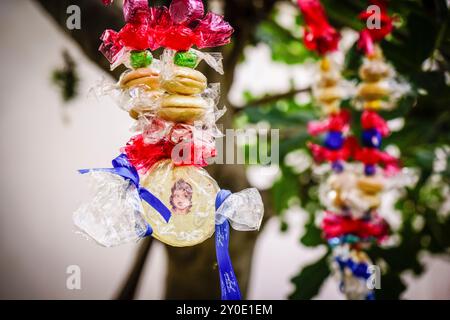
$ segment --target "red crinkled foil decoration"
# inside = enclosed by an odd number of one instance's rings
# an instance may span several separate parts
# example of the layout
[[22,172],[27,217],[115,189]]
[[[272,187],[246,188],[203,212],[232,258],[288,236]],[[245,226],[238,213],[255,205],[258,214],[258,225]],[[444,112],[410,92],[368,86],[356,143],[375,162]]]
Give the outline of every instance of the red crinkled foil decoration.
[[193,165],[203,167],[208,165],[206,159],[216,156],[216,148],[210,148],[205,145],[197,145],[192,142],[182,142],[180,145],[180,150],[184,151],[186,150],[190,152],[190,154],[188,157],[184,154],[174,155],[176,156],[171,158],[175,165],[180,166],[186,166]]
[[390,131],[385,120],[373,110],[366,110],[362,112],[361,121],[362,127],[364,130],[369,129],[377,129],[383,137],[389,136],[390,132]]
[[171,157],[171,152],[173,148],[173,144],[166,140],[162,140],[155,144],[146,144],[144,141],[143,136],[140,134],[131,138],[125,147],[122,148],[121,152],[125,153],[130,162],[138,171],[142,173],[146,173],[155,163],[161,160],[166,159]]
[[322,227],[324,235],[326,239],[352,234],[364,239],[373,237],[379,242],[385,239],[389,233],[389,226],[385,220],[377,215],[369,220],[367,219],[356,219],[349,216],[343,216],[327,211],[322,222]]
[[329,52],[336,50],[340,39],[340,35],[329,23],[326,16],[325,11],[319,0],[298,0],[298,5],[303,15],[306,25],[304,35],[304,41],[305,45],[308,49],[316,51],[321,55],[323,55]]
[[127,23],[118,33],[108,29],[105,33],[109,36],[101,36],[102,43],[100,50],[112,64],[118,59],[117,53],[124,49],[131,50],[141,50],[148,49],[155,50],[161,47],[172,49],[178,51],[185,51],[194,46],[201,48],[214,47],[224,45],[230,42],[230,38],[234,29],[226,22],[222,16],[212,13],[204,14],[203,2],[199,0],[174,0],[169,7],[147,7],[144,0],[125,0],[124,7],[124,13]]
[[[126,22],[136,21],[140,19],[144,13],[148,10],[148,0],[123,0],[123,11],[124,17]],[[114,0],[102,0],[103,4],[106,5],[110,5],[112,4]]]
[[202,1],[190,0],[172,0],[169,8],[171,17],[175,23],[180,24],[188,24],[193,21],[198,20],[202,18],[204,14],[204,7]]
[[102,40],[102,43],[99,49],[107,59],[110,63],[112,63],[118,59],[119,55],[123,48],[123,44],[120,44],[120,40],[117,32],[116,32],[112,30],[105,30],[102,35],[100,39]]
[[126,22],[138,22],[142,19],[145,19],[146,13],[148,10],[148,0],[124,0],[123,7],[123,11],[124,17]]
[[[387,0],[371,0],[369,4],[377,6],[380,8],[380,13],[379,17],[380,21],[380,28],[369,28],[367,27],[360,31],[360,37],[358,41],[358,48],[364,51],[366,55],[370,55],[374,53],[374,43],[379,42],[384,39],[387,35],[391,33],[394,27],[393,23],[394,19],[388,15],[387,6]],[[366,25],[368,19],[373,17],[373,12],[364,11],[360,13],[359,17]]]
[[321,121],[310,121],[307,127],[308,133],[313,136],[323,133],[327,131],[332,131],[347,132],[349,129],[349,124],[351,116],[349,110],[341,110],[340,112],[332,114],[329,118]]
[[232,27],[228,23],[223,20],[223,17],[217,14],[209,12],[203,19],[199,21],[198,25],[194,28],[195,36],[195,45],[199,48],[215,47],[223,45],[229,43],[231,35],[234,31]]
[[384,167],[384,171],[386,175],[391,175],[395,174],[399,172],[401,167],[400,160],[392,156],[386,152],[373,148],[364,147],[360,147],[356,149],[354,157],[356,160],[360,161],[366,165],[380,165]]
[[348,159],[353,155],[354,151],[357,146],[357,140],[353,137],[347,137],[342,148],[338,150],[332,150],[320,145],[312,143],[308,143],[307,145],[311,152],[313,156],[314,162],[320,163],[325,161],[332,162],[340,161],[340,160],[344,161]]
[[[190,139],[191,133],[187,133],[183,137],[175,136],[172,132],[170,136],[165,138],[154,144],[145,143],[142,133],[131,138],[127,144],[121,151],[126,154],[130,162],[140,173],[144,174],[158,161],[166,159],[171,159],[176,166],[188,166],[192,165],[200,167],[208,166],[206,159],[217,156],[215,146]],[[173,154],[173,149],[178,146],[179,154]],[[189,156],[183,154],[186,150],[190,152]]]

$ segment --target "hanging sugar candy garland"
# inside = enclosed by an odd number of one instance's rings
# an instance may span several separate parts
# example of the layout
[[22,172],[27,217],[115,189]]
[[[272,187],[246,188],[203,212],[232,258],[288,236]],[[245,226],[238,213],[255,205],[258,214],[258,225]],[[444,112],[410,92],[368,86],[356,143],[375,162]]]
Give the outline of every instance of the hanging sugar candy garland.
[[[321,55],[320,76],[314,87],[313,96],[328,118],[321,121],[313,121],[308,124],[308,130],[311,135],[325,134],[324,145],[308,143],[316,163],[328,162],[331,166],[331,170],[321,184],[319,190],[320,200],[326,208],[321,225],[324,237],[333,249],[333,267],[340,279],[341,289],[348,299],[374,299],[373,287],[377,284],[368,284],[368,279],[372,280],[372,262],[364,250],[374,243],[380,243],[387,239],[390,229],[388,223],[378,214],[377,210],[381,203],[382,193],[393,188],[400,188],[413,181],[408,174],[400,170],[398,159],[381,150],[382,138],[390,134],[386,121],[376,111],[394,107],[396,101],[405,91],[406,86],[396,82],[394,69],[386,63],[376,42],[381,41],[392,29],[392,20],[387,14],[387,7],[384,2],[374,1],[374,5],[381,4],[382,30],[363,29],[357,46],[364,51],[367,56],[359,71],[362,81],[356,92],[355,106],[363,111],[361,117],[362,134],[360,147],[356,138],[350,135],[350,112],[339,107],[341,101],[350,90],[340,78],[339,73],[334,67],[330,67],[330,59],[325,55],[337,49],[337,32],[329,25],[320,2],[316,0],[298,0],[306,25],[304,40],[307,47]],[[365,12],[359,16],[364,20],[369,17]],[[362,162],[362,167],[356,162]]]
[[[313,95],[315,100],[321,108],[325,118],[319,121],[313,121],[308,124],[308,132],[314,136],[324,134],[324,144],[320,145],[312,143],[308,144],[314,159],[318,163],[326,162],[331,165],[331,172],[327,180],[321,184],[321,194],[327,195],[321,199],[327,209],[322,222],[323,235],[334,248],[333,265],[338,264],[342,269],[341,289],[351,298],[361,295],[359,284],[366,274],[367,257],[356,250],[348,250],[347,242],[354,246],[362,239],[369,239],[373,233],[373,226],[355,217],[349,200],[359,201],[358,191],[355,187],[356,178],[346,163],[352,156],[356,147],[356,141],[354,137],[349,136],[350,126],[350,110],[341,109],[341,101],[349,96],[348,86],[341,76],[336,64],[332,62],[330,54],[337,50],[340,35],[328,22],[324,9],[318,0],[299,0],[298,4],[304,18],[305,26],[304,40],[306,47],[317,52],[321,57],[319,64],[319,76],[313,87]],[[381,236],[384,236],[385,230],[381,229]],[[367,293],[363,292],[364,298],[368,297]]]
[[[123,10],[126,23],[120,31],[106,30],[101,38],[102,42],[100,50],[110,62],[113,69],[123,63],[129,69],[122,74],[117,84],[101,84],[99,91],[116,97],[120,107],[126,110],[135,121],[134,129],[137,133],[122,149],[122,153],[112,161],[113,168],[79,170],[90,178],[95,194],[90,202],[81,206],[74,214],[74,223],[85,233],[104,246],[110,247],[137,240],[150,235],[169,245],[181,247],[199,244],[215,234],[216,248],[222,295],[222,299],[240,299],[241,295],[228,252],[229,226],[241,231],[258,230],[263,216],[263,205],[259,192],[253,188],[234,193],[220,189],[215,180],[202,168],[208,164],[206,160],[216,155],[215,138],[221,135],[215,124],[216,120],[226,111],[217,109],[216,104],[219,93],[219,84],[207,84],[207,78],[195,69],[202,60],[223,75],[220,53],[204,53],[191,47],[203,48],[221,46],[229,43],[233,29],[221,16],[210,12],[205,14],[202,0],[173,0],[170,7],[149,7],[147,0],[125,0]],[[152,51],[160,48],[164,49],[160,59],[153,58]],[[102,1],[109,5],[113,1]]]
[[[387,186],[386,179],[399,172],[399,160],[380,150],[382,138],[389,135],[390,131],[386,123],[375,111],[387,102],[397,91],[388,89],[390,83],[394,89],[394,70],[382,60],[381,51],[375,42],[379,42],[392,31],[392,20],[387,14],[387,5],[382,1],[373,1],[372,4],[380,5],[382,28],[364,28],[360,33],[359,48],[364,50],[367,57],[359,71],[362,82],[357,89],[356,95],[357,101],[361,103],[364,111],[361,116],[362,135],[361,140],[362,145],[354,149],[353,159],[363,163],[364,167],[363,171],[356,169],[356,183],[351,188],[356,191],[359,201],[359,206],[353,206],[350,220],[360,224],[353,229],[343,230],[344,236],[357,236],[351,241],[336,241],[337,246],[334,251],[336,266],[341,275],[341,287],[348,299],[374,299],[374,288],[380,285],[367,280],[379,281],[379,276],[371,274],[381,270],[372,268],[373,263],[363,249],[370,247],[371,241],[380,243],[386,239],[390,228],[386,221],[378,214],[377,210],[381,203],[381,194]],[[362,12],[359,17],[365,22],[369,17],[368,12]],[[383,165],[383,172],[378,169],[378,165]],[[391,99],[391,106],[394,107],[395,101]],[[324,227],[330,226],[324,220]]]

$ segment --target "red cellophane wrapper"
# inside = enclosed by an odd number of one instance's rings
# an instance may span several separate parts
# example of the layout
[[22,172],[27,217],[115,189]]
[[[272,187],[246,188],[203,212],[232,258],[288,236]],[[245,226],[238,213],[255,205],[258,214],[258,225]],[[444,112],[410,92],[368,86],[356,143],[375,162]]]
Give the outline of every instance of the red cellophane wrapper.
[[101,39],[103,43],[99,49],[112,64],[118,59],[117,54],[122,50],[142,50],[146,49],[155,50],[162,47],[179,51],[185,51],[194,46],[202,48],[221,46],[229,43],[233,29],[221,16],[214,13],[204,13],[202,0],[174,0],[169,7],[148,7],[145,0],[129,0],[124,2],[124,15],[127,23],[120,31],[106,30]]
[[309,134],[314,136],[323,133],[327,131],[332,131],[347,132],[349,129],[349,124],[351,116],[349,110],[341,110],[340,112],[330,115],[327,119],[319,121],[309,121],[307,128]]
[[393,175],[399,172],[401,168],[401,164],[399,159],[393,156],[386,152],[378,150],[379,149],[373,148],[364,147],[360,147],[355,150],[354,158],[359,161],[360,161],[366,165],[381,165],[384,169],[384,173],[387,175]]
[[351,234],[359,237],[363,239],[374,238],[379,242],[385,239],[389,233],[389,226],[385,220],[377,215],[369,220],[370,219],[356,219],[349,216],[343,216],[327,211],[322,222],[322,227],[326,240],[334,237],[338,237]]
[[203,134],[198,137],[193,132],[195,129],[187,125],[177,124],[172,127],[169,134],[149,143],[145,136],[150,134],[147,132],[134,136],[121,151],[127,155],[130,162],[140,173],[144,174],[157,162],[164,159],[171,159],[176,166],[194,166],[203,167],[208,165],[207,160],[216,156],[215,140],[204,139]]
[[[387,35],[391,33],[394,27],[393,23],[394,19],[388,14],[387,5],[387,0],[371,0],[370,3],[380,8],[380,28],[364,28],[360,33],[360,37],[358,41],[358,48],[364,51],[368,55],[374,54],[374,43],[379,42],[384,39]],[[369,18],[373,16],[374,12],[364,11],[358,16],[365,24]]]
[[377,129],[381,134],[384,138],[390,134],[390,131],[385,120],[373,110],[366,110],[362,113],[361,120],[362,127],[364,130],[371,129]]
[[308,147],[312,153],[314,161],[320,163],[325,161],[332,162],[341,161],[345,161],[349,159],[354,153],[357,146],[357,140],[353,137],[349,137],[345,139],[344,144],[342,148],[338,150],[332,150],[320,145],[312,143],[308,143]]
[[304,41],[305,45],[308,49],[316,51],[322,55],[337,49],[338,44],[340,37],[339,33],[329,24],[324,9],[318,0],[298,0],[298,4],[303,15],[306,24],[304,36]]

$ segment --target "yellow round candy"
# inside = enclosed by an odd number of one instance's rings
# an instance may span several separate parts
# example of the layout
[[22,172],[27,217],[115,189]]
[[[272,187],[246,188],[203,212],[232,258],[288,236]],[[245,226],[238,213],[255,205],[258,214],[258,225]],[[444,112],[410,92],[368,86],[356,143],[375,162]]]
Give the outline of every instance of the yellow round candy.
[[160,214],[145,202],[143,204],[146,218],[153,229],[153,236],[162,242],[174,246],[180,247],[196,245],[204,241],[213,235],[215,228],[215,199],[218,192],[219,188],[216,182],[204,169],[192,166],[175,166],[171,160],[163,160],[156,163],[149,172],[141,181],[141,185],[156,196],[171,210],[172,216],[167,224]]

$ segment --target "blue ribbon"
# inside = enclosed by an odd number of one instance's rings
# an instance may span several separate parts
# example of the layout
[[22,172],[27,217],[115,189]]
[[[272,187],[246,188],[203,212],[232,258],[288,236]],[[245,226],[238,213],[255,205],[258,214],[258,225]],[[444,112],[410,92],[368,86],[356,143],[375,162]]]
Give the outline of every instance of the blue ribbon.
[[338,257],[335,258],[335,259],[339,266],[341,270],[344,270],[346,266],[347,267],[351,270],[354,275],[359,278],[369,279],[370,275],[369,271],[368,270],[368,264],[364,262],[356,262],[350,259],[345,260]]
[[[367,263],[361,262],[356,262],[350,259],[346,260],[344,260],[338,257],[334,258],[338,264],[342,273],[347,266],[349,268],[355,277],[362,278],[366,280],[369,279],[370,275]],[[366,297],[366,300],[375,300],[375,295],[373,291],[369,291]],[[344,291],[344,282],[342,281],[340,285],[341,287],[341,291]]]
[[[108,172],[119,175],[125,179],[129,180],[136,188],[141,199],[145,201],[157,211],[163,218],[168,223],[171,217],[171,213],[169,209],[154,195],[146,189],[140,186],[139,174],[138,173],[134,166],[130,164],[126,155],[121,153],[119,156],[112,160],[113,168],[107,168],[85,169],[78,170],[82,175],[91,171],[99,171]],[[147,230],[144,236],[150,235],[152,232],[151,226],[147,225]]]
[[[241,294],[236,276],[233,269],[229,252],[229,241],[230,227],[227,219],[223,223],[215,226],[215,234],[216,254],[220,278],[221,292],[221,296],[222,300],[241,300]],[[224,201],[232,193],[227,190],[220,190],[216,197],[215,206],[217,210]]]

